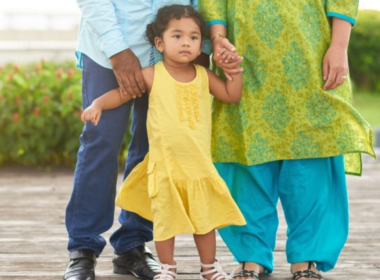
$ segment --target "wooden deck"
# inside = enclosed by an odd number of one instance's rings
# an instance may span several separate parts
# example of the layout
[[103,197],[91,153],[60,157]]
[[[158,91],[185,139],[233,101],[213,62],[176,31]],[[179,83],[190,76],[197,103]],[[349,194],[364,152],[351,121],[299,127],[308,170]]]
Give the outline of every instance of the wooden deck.
[[[67,235],[64,223],[65,208],[71,191],[72,183],[72,170],[54,170],[50,172],[20,168],[8,168],[0,167],[0,280],[50,280],[61,279],[68,262],[68,252],[66,251]],[[348,176],[351,215],[350,220],[350,236],[335,270],[325,275],[325,279],[332,280],[354,279],[358,280],[371,279],[380,279],[380,162],[365,158],[363,178]],[[176,259],[180,267],[180,279],[198,279],[199,263],[191,235],[178,237],[176,252]],[[286,226],[281,211],[277,245],[275,253],[275,272],[268,276],[261,277],[261,279],[291,279],[289,272],[289,266],[286,262],[284,251],[285,247],[285,234]],[[132,276],[124,277],[113,274],[111,261],[113,252],[111,246],[107,246],[104,252],[98,261],[96,272],[98,280],[112,280],[123,279],[134,280]],[[217,254],[226,271],[231,271],[235,265],[229,252],[219,237],[218,242]],[[154,251],[153,242],[147,245]],[[112,229],[104,235],[109,238]],[[117,227],[116,221],[113,229]]]

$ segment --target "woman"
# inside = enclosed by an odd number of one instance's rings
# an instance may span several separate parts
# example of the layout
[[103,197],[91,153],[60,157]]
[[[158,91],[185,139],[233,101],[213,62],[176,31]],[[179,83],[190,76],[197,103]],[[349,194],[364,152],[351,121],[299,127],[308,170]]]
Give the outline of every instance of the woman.
[[351,85],[348,76],[347,50],[351,27],[355,25],[359,1],[345,0],[306,0],[292,1],[270,0],[209,0],[200,2],[200,9],[208,21],[216,64],[224,69],[229,68],[219,45],[228,38],[244,58],[242,65],[244,85],[242,102],[231,106],[219,101],[213,102],[213,157],[218,169],[243,213],[247,222],[245,227],[230,227],[220,230],[220,234],[239,263],[232,276],[237,277],[258,279],[259,273],[273,271],[273,254],[278,223],[276,208],[280,197],[288,226],[286,252],[294,279],[321,278],[320,271],[328,271],[334,267],[348,235],[348,203],[345,178],[345,173],[361,175],[361,153],[374,154],[372,147],[372,131],[370,126],[351,105],[352,97]]

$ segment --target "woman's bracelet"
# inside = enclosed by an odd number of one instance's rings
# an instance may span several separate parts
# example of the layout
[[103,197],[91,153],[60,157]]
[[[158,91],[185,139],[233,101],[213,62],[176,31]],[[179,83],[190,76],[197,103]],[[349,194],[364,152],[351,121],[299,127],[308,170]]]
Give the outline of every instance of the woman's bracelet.
[[211,38],[211,43],[214,39],[219,38],[225,38],[227,37],[223,34],[217,34]]

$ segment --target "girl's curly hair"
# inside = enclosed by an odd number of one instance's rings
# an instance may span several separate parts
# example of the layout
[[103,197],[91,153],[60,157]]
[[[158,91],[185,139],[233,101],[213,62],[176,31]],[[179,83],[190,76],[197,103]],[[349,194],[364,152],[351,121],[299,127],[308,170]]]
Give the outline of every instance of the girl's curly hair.
[[193,19],[195,23],[199,26],[201,32],[201,36],[203,37],[206,25],[204,20],[200,13],[193,8],[192,6],[188,5],[169,5],[171,6],[166,6],[159,9],[157,13],[156,19],[154,21],[147,25],[146,32],[146,36],[151,44],[154,46],[154,41],[155,37],[162,38],[163,33],[167,28],[170,20],[175,19],[179,20],[183,17],[185,18],[189,18]]

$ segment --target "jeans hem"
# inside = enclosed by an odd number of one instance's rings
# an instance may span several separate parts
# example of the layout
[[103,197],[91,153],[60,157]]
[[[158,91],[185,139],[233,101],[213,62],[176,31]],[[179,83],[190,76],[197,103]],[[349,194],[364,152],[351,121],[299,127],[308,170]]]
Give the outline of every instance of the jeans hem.
[[123,248],[114,248],[114,253],[118,255],[120,255],[124,254],[133,249],[140,246],[145,246],[145,241],[136,241],[127,245],[122,247]]
[[97,259],[99,257],[103,250],[100,251],[88,246],[81,246],[79,247],[70,249],[69,252],[73,252],[85,249],[87,249],[92,250],[95,254]]

